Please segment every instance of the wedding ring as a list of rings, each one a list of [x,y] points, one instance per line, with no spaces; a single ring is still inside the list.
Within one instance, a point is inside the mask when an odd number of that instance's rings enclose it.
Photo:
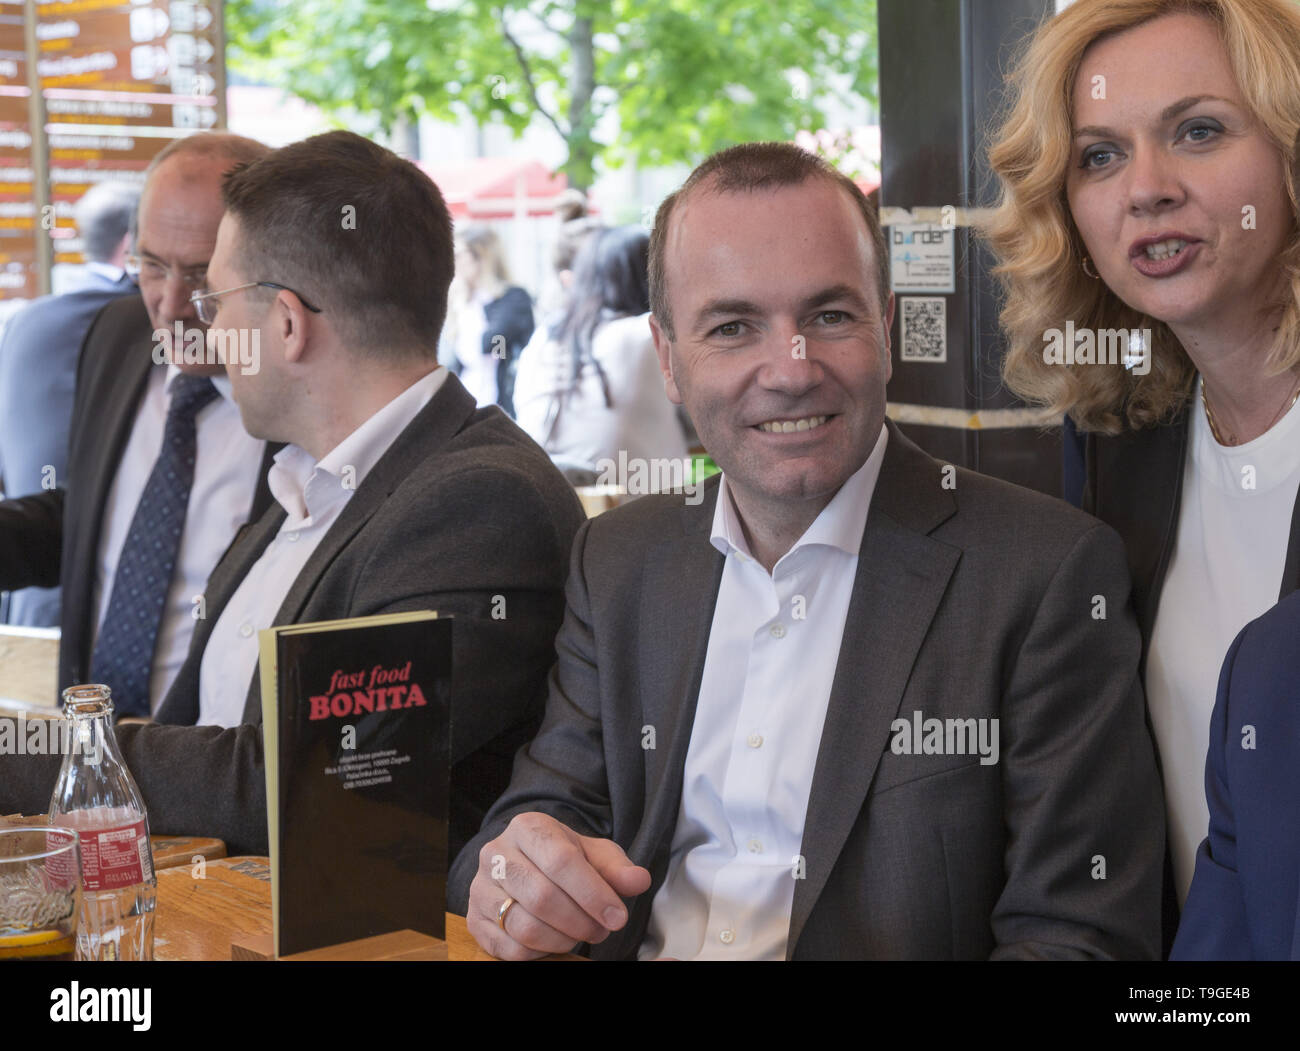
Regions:
[[[510,909],[517,902],[514,898],[507,896],[500,905],[497,916],[497,923],[500,929],[504,931],[506,916]]]

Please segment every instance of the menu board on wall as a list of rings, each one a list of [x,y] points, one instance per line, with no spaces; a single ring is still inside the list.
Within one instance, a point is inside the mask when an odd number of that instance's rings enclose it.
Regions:
[[[29,121],[27,71],[22,0],[0,0],[0,300],[30,298],[38,294],[37,253],[35,238],[35,196],[33,191],[32,138]]]
[[[36,236],[52,237],[52,263],[74,264],[84,261],[72,207],[93,184],[107,179],[140,183],[149,161],[174,138],[222,126],[225,81],[220,0],[37,0],[34,57],[26,52],[23,0],[0,0],[0,298],[29,297],[36,291]],[[35,60],[45,118],[40,134],[33,136],[29,124],[28,58]],[[40,211],[32,183],[32,148],[44,150],[48,161],[48,208]]]

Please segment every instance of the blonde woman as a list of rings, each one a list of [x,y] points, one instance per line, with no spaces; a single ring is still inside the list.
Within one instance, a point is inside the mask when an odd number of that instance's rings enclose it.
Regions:
[[[497,404],[513,417],[513,382],[518,356],[533,334],[534,322],[531,299],[525,289],[513,285],[498,236],[490,227],[474,224],[457,231],[455,260],[456,276],[451,290],[447,325],[442,337],[444,350],[439,357],[456,373],[480,406]]]
[[[1202,777],[1219,669],[1236,633],[1300,584],[1300,408],[1300,254],[1295,173],[1289,164],[1300,123],[1300,7],[1292,0],[1079,0],[1039,28],[1015,65],[1012,103],[989,152],[1003,195],[987,231],[1004,291],[1005,383],[1024,398],[1064,413],[1084,452],[1083,506],[1117,529],[1126,541],[1144,644],[1143,676],[1163,772],[1176,900],[1185,900],[1208,817]],[[1062,361],[1060,332],[1079,340]],[[1097,347],[1122,348],[1100,364]]]

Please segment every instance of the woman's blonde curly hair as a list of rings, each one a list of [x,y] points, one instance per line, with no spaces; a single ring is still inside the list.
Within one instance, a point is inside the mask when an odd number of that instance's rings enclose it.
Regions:
[[[991,141],[988,159],[1001,187],[1000,202],[982,231],[999,263],[994,270],[1005,296],[1000,319],[1009,344],[1002,371],[1005,384],[1021,398],[1069,415],[1081,430],[1109,433],[1152,426],[1170,418],[1185,402],[1196,369],[1169,327],[1126,306],[1106,285],[1083,272],[1084,247],[1067,205],[1065,182],[1072,151],[1071,92],[1085,50],[1098,39],[1170,13],[1197,13],[1215,22],[1244,100],[1282,157],[1293,220],[1290,240],[1280,259],[1290,290],[1265,367],[1278,374],[1300,362],[1300,205],[1297,195],[1300,118],[1300,5],[1294,0],[1078,0],[1034,32],[1012,67],[1008,108]],[[1120,365],[1067,367],[1043,361],[1045,331],[1064,328],[1068,318],[1077,328],[1151,330],[1151,371],[1136,376]]]

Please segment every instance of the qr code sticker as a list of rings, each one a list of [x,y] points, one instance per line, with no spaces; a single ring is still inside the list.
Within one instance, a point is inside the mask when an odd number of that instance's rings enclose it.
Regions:
[[[946,363],[946,300],[941,297],[901,297],[902,312],[901,327],[901,361],[940,363]]]

